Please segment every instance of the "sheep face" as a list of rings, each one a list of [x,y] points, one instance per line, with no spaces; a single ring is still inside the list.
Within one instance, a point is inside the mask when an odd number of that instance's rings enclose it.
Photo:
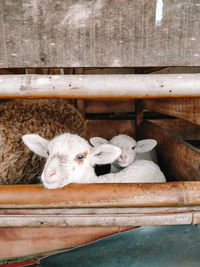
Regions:
[[[132,138],[126,135],[119,135],[114,137],[108,142],[111,144],[119,147],[122,151],[122,152],[119,158],[113,163],[116,167],[120,167],[122,168],[126,167],[132,163],[134,161],[136,153],[135,149],[136,143],[136,141]]]
[[[144,153],[151,151],[157,144],[157,141],[153,139],[147,139],[141,140],[136,142],[133,138],[129,136],[124,134],[119,134],[121,135],[114,136],[109,142],[105,139],[100,137],[94,137],[90,139],[90,141],[93,146],[97,146],[103,144],[107,144],[107,143],[111,144],[120,148],[122,152],[120,156],[113,164],[117,169],[124,168],[130,165],[135,159],[136,158],[138,159],[140,153],[141,157],[141,160],[144,156]]]
[[[23,140],[26,145],[34,152],[39,155],[47,158],[41,177],[41,181],[46,188],[52,189],[62,187],[70,183],[88,183],[90,178],[95,178],[95,175],[93,167],[96,164],[105,164],[113,162],[120,155],[121,151],[120,149],[111,145],[102,145],[93,149],[86,140],[77,135],[67,133],[56,137],[50,141],[44,139],[37,135],[33,134],[23,136]]]

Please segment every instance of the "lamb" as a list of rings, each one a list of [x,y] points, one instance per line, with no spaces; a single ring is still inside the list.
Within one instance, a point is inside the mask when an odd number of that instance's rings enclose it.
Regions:
[[[52,138],[55,136],[67,131],[75,134],[76,133],[82,136],[86,136],[86,126],[82,115],[71,105],[64,99],[43,99],[41,100],[12,100],[0,102],[0,163],[1,169],[0,184],[27,184],[40,182],[39,177],[41,175],[45,161],[43,158],[37,156],[26,147],[24,145],[21,138],[23,135],[35,132],[39,134],[44,138]]]
[[[157,141],[153,139],[147,139],[141,140],[136,142],[133,138],[129,136],[124,134],[120,134],[120,135],[115,136],[109,141],[103,138],[99,137],[94,137],[90,138],[90,142],[93,146],[97,146],[101,144],[106,144],[108,143],[118,147],[121,148],[122,152],[120,156],[116,161],[111,164],[111,173],[115,173],[130,165],[134,160],[142,159],[149,160],[153,160],[156,164],[157,162],[156,153],[154,148],[157,144]]]
[[[111,163],[119,157],[121,153],[121,148],[108,144],[104,144],[94,147],[91,146],[88,141],[81,137],[80,136],[68,133],[63,134],[58,136],[49,141],[36,134],[28,134],[23,136],[22,138],[25,144],[35,153],[47,159],[41,176],[41,180],[44,186],[49,189],[61,188],[71,183],[115,183],[146,182],[166,182],[165,178],[159,167],[154,162],[145,160],[138,160],[134,162],[129,166],[116,174],[112,173],[97,177],[94,171],[95,164],[106,164]]]

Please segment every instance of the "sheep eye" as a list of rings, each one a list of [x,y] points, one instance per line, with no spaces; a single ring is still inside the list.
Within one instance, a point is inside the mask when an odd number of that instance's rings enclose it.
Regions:
[[[78,160],[82,160],[84,157],[84,156],[80,154],[81,155],[77,155],[76,157]]]
[[[136,147],[132,147],[132,150],[136,149],[134,148]]]
[[[49,156],[49,151],[47,151],[47,155]]]

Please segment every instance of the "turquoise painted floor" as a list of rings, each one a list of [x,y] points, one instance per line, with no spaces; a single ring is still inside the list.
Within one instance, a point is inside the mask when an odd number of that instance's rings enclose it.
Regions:
[[[66,266],[75,267],[129,267],[133,266],[146,267],[191,267],[196,266],[200,267],[200,226],[196,225],[180,225],[178,226],[154,226],[142,227],[126,232],[114,235],[68,251],[52,255],[42,259],[40,264],[34,264],[29,266],[56,267],[62,267]]]

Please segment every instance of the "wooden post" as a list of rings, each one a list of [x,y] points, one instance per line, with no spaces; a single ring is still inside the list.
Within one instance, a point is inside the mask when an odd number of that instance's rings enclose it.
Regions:
[[[142,101],[141,99],[136,99],[135,102],[135,114],[136,112],[135,124],[136,140],[142,139],[141,138],[141,127],[143,119],[143,114],[144,116]]]

